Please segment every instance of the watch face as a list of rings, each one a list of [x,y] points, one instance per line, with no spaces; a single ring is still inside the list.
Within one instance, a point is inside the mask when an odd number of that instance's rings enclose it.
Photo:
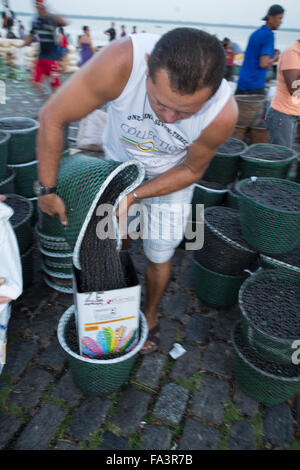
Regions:
[[[35,194],[37,195],[41,195],[42,191],[42,188],[39,182],[37,181],[36,181],[33,186]]]

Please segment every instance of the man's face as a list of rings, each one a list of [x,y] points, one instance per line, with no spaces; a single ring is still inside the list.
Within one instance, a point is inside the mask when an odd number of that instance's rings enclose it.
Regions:
[[[277,30],[280,26],[282,23],[284,14],[280,14],[276,15],[273,15],[269,16],[268,21],[269,24],[272,30]]]
[[[181,94],[172,90],[166,70],[161,69],[156,72],[155,83],[152,80],[147,74],[147,91],[150,105],[153,110],[161,122],[168,123],[170,124],[180,120],[186,119],[197,113],[210,98],[212,93],[211,89],[208,87],[198,90],[192,94]]]

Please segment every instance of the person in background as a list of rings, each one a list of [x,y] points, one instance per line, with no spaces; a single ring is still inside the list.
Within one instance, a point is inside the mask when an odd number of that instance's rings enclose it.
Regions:
[[[58,44],[60,56],[61,59],[60,60],[61,67],[63,72],[65,71],[66,63],[66,56],[68,53],[68,41],[66,35],[65,35],[63,27],[59,27],[58,34],[58,40],[59,46]]]
[[[133,26],[133,28],[131,34],[137,34],[136,26]]]
[[[9,39],[17,39],[17,36],[13,33],[12,28],[13,27],[9,27],[7,30],[7,33],[6,37]]]
[[[291,148],[293,147],[295,135],[300,115],[300,39],[296,41],[282,53],[278,66],[277,83],[275,95],[268,110],[266,117],[266,122],[270,138],[270,143],[280,145]]]
[[[250,37],[245,54],[243,64],[241,68],[237,87],[236,94],[254,94],[265,95],[265,83],[268,70],[279,58],[279,51],[274,49],[274,35],[273,31],[277,30],[280,26],[282,22],[284,14],[284,9],[279,5],[272,5],[267,14],[262,20],[266,22],[263,26],[254,32]]]
[[[122,38],[126,36],[127,32],[126,34],[126,30],[125,25],[122,25],[121,28],[121,34],[120,35]]]
[[[206,32],[193,28],[177,28],[162,36],[150,34],[138,34],[116,41],[104,48],[86,66],[82,68],[46,103],[39,115],[40,126],[37,141],[37,152],[39,164],[39,184],[35,193],[39,198],[39,208],[51,216],[58,215],[63,225],[68,224],[64,201],[55,193],[57,174],[61,154],[62,130],[66,123],[79,120],[109,102],[107,121],[103,137],[103,142],[106,158],[121,162],[137,159],[145,167],[146,181],[120,201],[117,214],[120,220],[127,216],[129,208],[137,202],[141,204],[144,226],[149,228],[150,236],[143,239],[144,251],[148,261],[146,273],[147,297],[145,312],[149,329],[149,335],[141,354],[148,354],[157,349],[159,338],[157,307],[170,279],[172,266],[171,260],[184,235],[190,211],[182,211],[191,202],[195,183],[200,179],[220,145],[231,136],[237,120],[238,110],[228,83],[224,78],[225,60],[224,50],[219,40]],[[159,204],[163,211],[162,217],[156,217],[151,209],[152,204]],[[161,230],[160,218],[167,224],[166,230]]]
[[[35,35],[37,37],[40,45],[40,50],[38,58],[35,65],[34,74],[32,80],[33,85],[38,92],[44,95],[44,91],[41,85],[45,78],[49,79],[49,83],[53,92],[61,85],[60,78],[60,69],[59,64],[60,56],[58,48],[56,30],[59,27],[63,27],[67,25],[66,20],[60,16],[52,14],[47,10],[42,0],[37,0],[35,4],[37,15],[33,22],[30,34],[26,37],[24,46],[30,45]]]
[[[17,22],[19,23],[18,30],[19,37],[20,39],[24,39],[26,36],[25,28],[23,24],[22,24],[20,20]]]
[[[232,45],[230,39],[226,38],[223,41],[223,46],[225,51],[226,61],[226,66],[224,79],[231,81],[233,73],[234,65],[235,52],[232,49]]]
[[[90,30],[88,26],[84,26],[83,29],[84,34],[78,38],[78,47],[80,50],[80,66],[83,66],[93,55],[96,51],[96,50],[93,46],[90,36]]]
[[[8,0],[7,1],[3,1],[4,10],[2,13],[2,27],[5,29],[11,28],[14,26],[15,14],[10,8]]]
[[[111,26],[107,31],[106,29],[105,34],[109,36],[109,41],[111,42],[116,39],[116,35],[115,24],[113,21],[111,24]]]

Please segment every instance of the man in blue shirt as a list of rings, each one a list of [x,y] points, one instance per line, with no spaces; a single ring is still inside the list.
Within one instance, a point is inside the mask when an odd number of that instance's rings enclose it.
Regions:
[[[246,50],[243,64],[241,68],[237,87],[236,94],[265,94],[265,84],[267,72],[271,65],[279,59],[279,51],[274,49],[274,35],[273,31],[279,28],[283,20],[284,10],[280,5],[271,5],[267,14],[263,19],[267,23],[252,34],[249,39],[248,45]]]

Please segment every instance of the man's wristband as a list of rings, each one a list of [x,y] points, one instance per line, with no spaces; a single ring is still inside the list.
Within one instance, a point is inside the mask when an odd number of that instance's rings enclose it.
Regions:
[[[134,197],[137,202],[141,202],[141,200],[137,195],[135,191],[132,192],[132,193]]]

